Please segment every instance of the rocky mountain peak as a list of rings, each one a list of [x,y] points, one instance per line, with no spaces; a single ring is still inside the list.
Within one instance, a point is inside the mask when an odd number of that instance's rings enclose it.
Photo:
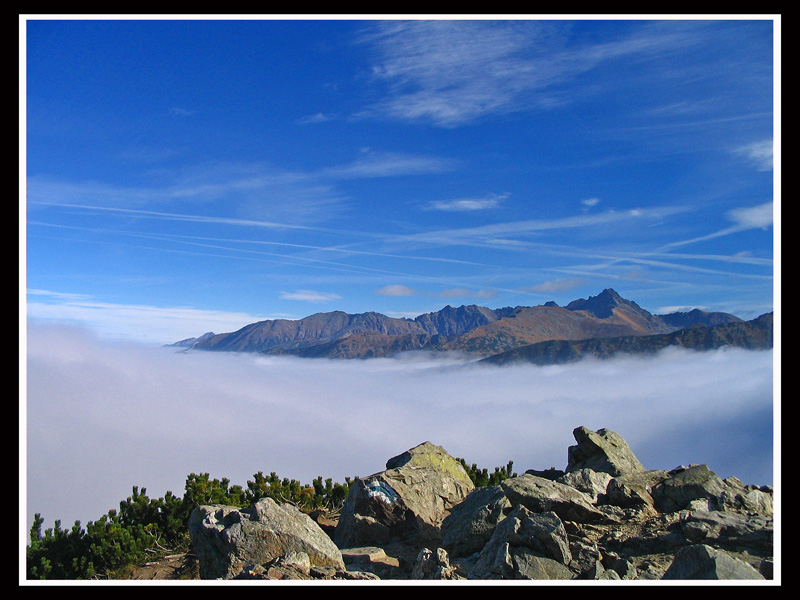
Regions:
[[[614,309],[619,307],[624,308],[643,316],[652,316],[646,311],[633,302],[622,298],[613,288],[607,288],[596,296],[591,296],[587,299],[580,298],[569,303],[565,308],[574,311],[580,310],[585,311],[599,318],[609,318],[613,313]]]

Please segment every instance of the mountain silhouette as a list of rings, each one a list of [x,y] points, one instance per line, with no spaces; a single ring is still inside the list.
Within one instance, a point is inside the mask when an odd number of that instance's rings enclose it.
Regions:
[[[667,315],[654,315],[609,288],[595,296],[574,300],[562,308],[553,302],[531,307],[508,307],[495,309],[474,305],[454,307],[448,305],[438,311],[420,315],[414,319],[390,317],[376,312],[352,314],[341,311],[317,313],[301,319],[281,319],[258,321],[231,333],[209,334],[173,344],[198,350],[297,355],[301,357],[362,358],[389,356],[412,350],[454,351],[481,358],[547,341],[578,341],[599,338],[605,339],[668,334],[692,326],[744,322],[736,316],[721,312],[710,313],[698,310]]]

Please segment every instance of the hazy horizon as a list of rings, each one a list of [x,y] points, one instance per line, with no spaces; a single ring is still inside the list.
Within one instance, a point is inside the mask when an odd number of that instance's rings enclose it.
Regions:
[[[513,459],[515,471],[566,467],[574,427],[609,428],[622,435],[647,469],[670,469],[682,464],[703,463],[723,477],[732,475],[755,485],[773,484],[773,390],[772,351],[723,350],[699,353],[671,348],[654,358],[630,357],[546,367],[528,365],[489,367],[456,355],[411,353],[388,359],[350,360],[304,359],[232,353],[193,352],[99,339],[86,328],[29,322],[27,354],[27,522],[39,511],[48,525],[60,518],[63,526],[96,519],[130,495],[132,486],[145,487],[150,498],[163,496],[168,489],[180,497],[188,473],[205,473],[244,486],[258,470],[309,483],[319,475],[339,481],[384,470],[386,460],[426,440],[442,446],[452,455],[491,470]]]

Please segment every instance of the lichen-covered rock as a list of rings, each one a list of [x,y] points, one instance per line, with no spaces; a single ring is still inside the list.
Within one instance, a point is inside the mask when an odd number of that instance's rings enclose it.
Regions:
[[[334,535],[334,540],[340,548],[385,544],[391,539],[406,541],[422,545],[441,543],[441,524],[452,508],[463,500],[475,487],[463,466],[441,447],[426,442],[388,461],[386,470],[363,479],[358,479],[352,484]]]
[[[332,541],[311,518],[292,505],[277,503],[270,498],[263,498],[248,508],[242,509],[230,506],[212,505],[200,506],[194,509],[190,516],[188,527],[193,549],[198,558],[200,575],[204,579],[230,579],[238,575],[249,565],[263,565],[277,558],[296,553],[303,553],[308,556],[309,565],[334,567],[344,570],[344,564],[341,553]]]

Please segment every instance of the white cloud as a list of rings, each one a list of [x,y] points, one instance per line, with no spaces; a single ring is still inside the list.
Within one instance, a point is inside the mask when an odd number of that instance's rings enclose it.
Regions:
[[[406,286],[397,284],[398,285],[389,285],[379,289],[374,292],[379,295],[400,297],[405,296],[412,296],[418,293],[414,289]]]
[[[736,223],[736,227],[742,230],[757,228],[766,229],[773,224],[773,202],[758,205],[758,206],[735,209],[728,213],[729,218]]]
[[[692,207],[673,206],[647,209],[635,209],[624,211],[606,211],[601,213],[589,214],[550,219],[534,219],[496,223],[474,227],[447,229],[397,236],[386,241],[406,246],[413,243],[440,245],[471,245],[515,250],[530,249],[524,242],[510,238],[525,236],[530,236],[540,232],[553,231],[582,230],[593,233],[600,232],[608,236],[618,233],[617,228],[630,227],[635,224],[642,224],[662,221],[665,217],[690,212]]]
[[[692,25],[682,24],[669,28],[650,24],[636,29],[633,34],[605,43],[571,43],[563,25],[555,21],[418,20],[414,21],[384,21],[365,32],[361,40],[372,45],[377,53],[372,72],[377,83],[385,84],[386,96],[363,113],[368,116],[381,115],[407,120],[424,120],[443,127],[456,127],[491,114],[499,114],[539,107],[558,106],[597,91],[583,84],[577,78],[602,64],[633,57],[644,59],[666,53],[685,51],[703,37],[692,31]]]
[[[527,291],[540,293],[563,292],[583,285],[587,282],[582,278],[577,277],[573,278],[560,278],[548,281],[526,288]]]
[[[452,160],[438,157],[401,153],[385,153],[368,150],[356,160],[348,164],[322,169],[317,175],[324,178],[343,179],[354,179],[388,177],[402,175],[416,175],[434,173],[439,173],[452,170],[456,163]]]
[[[485,210],[493,209],[499,207],[501,203],[507,196],[503,195],[501,196],[492,196],[481,198],[472,198],[432,201],[426,205],[425,210],[438,210],[443,211],[466,212]]]
[[[320,112],[315,114],[304,117],[298,121],[303,124],[308,124],[323,123],[331,120],[335,118],[334,116],[328,115]]]
[[[32,176],[27,179],[27,201],[29,209],[51,206],[99,212],[135,215],[141,218],[195,222],[211,222],[223,224],[291,228],[323,221],[342,208],[344,195],[337,190],[337,182],[342,180],[421,175],[449,171],[456,167],[457,161],[434,156],[368,151],[352,162],[318,170],[292,171],[256,163],[209,162],[170,172],[159,170],[148,185],[129,187],[98,181],[71,181],[43,176]],[[173,213],[167,208],[178,202],[191,202],[197,206],[204,207],[221,200],[227,200],[243,218],[216,217]],[[143,210],[156,205],[160,210]]]
[[[736,149],[735,153],[746,158],[759,171],[771,171],[773,168],[773,140],[769,139],[749,144]]]
[[[729,211],[726,215],[728,219],[734,222],[733,226],[720,230],[710,234],[686,240],[671,243],[659,249],[661,250],[709,240],[753,229],[768,229],[773,223],[773,214],[774,208],[773,201],[756,206],[740,208]]]
[[[582,204],[587,207],[591,207],[595,206],[600,202],[600,198],[594,197],[591,198],[581,199],[581,204]]]
[[[342,297],[334,293],[319,292],[311,290],[298,290],[294,292],[283,292],[279,295],[281,299],[292,300],[297,300],[311,302],[325,302],[342,299],[340,298]]]
[[[169,110],[171,115],[184,117],[193,115],[197,111],[192,111],[184,108],[178,107],[174,107]]]
[[[446,355],[409,354],[403,358],[346,361],[203,352],[180,353],[165,348],[101,341],[75,328],[34,326],[30,329],[27,350],[26,456],[28,524],[37,511],[50,523],[59,517],[65,525],[96,519],[130,494],[132,486],[146,487],[151,498],[170,490],[181,496],[188,473],[207,473],[243,486],[259,470],[309,483],[319,475],[337,480],[381,471],[387,459],[427,440],[442,446],[451,454],[490,469],[513,460],[515,470],[565,468],[574,427],[609,428],[623,436],[646,468],[672,468],[681,464],[704,463],[721,476],[735,475],[747,483],[772,483],[772,353],[728,350],[698,354],[677,349],[652,358],[625,358],[549,367],[480,367]]]

